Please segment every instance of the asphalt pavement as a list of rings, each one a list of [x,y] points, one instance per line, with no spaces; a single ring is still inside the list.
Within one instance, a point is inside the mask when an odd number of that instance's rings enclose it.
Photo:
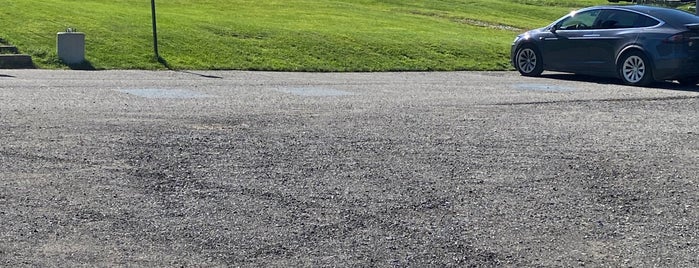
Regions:
[[[252,267],[578,267],[699,267],[699,88],[664,82],[647,88],[622,86],[617,81],[546,72],[542,78],[525,78],[514,72],[300,73],[221,71],[98,71],[0,70],[0,267],[200,267],[205,266]]]

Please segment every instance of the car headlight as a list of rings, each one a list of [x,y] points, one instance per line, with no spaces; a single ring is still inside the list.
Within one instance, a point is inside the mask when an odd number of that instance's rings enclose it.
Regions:
[[[520,41],[522,40],[526,40],[530,38],[530,35],[527,33],[523,33],[525,34],[521,34],[517,36],[516,36],[513,42],[513,44],[515,44]]]
[[[515,37],[513,41],[513,45],[518,43],[523,37],[523,35],[519,35]]]

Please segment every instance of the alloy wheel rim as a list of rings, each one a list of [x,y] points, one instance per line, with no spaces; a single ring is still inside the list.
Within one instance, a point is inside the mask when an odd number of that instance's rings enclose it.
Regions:
[[[518,63],[519,69],[525,73],[531,73],[536,67],[537,62],[537,58],[536,55],[532,49],[528,48],[521,50],[518,56]]]
[[[627,58],[624,63],[622,69],[622,73],[624,77],[628,82],[632,83],[636,83],[642,80],[644,76],[646,71],[645,64],[642,58],[634,55]]]

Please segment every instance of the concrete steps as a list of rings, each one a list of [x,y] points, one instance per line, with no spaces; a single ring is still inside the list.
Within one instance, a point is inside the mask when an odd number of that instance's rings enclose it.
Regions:
[[[17,47],[9,45],[0,45],[0,54],[19,54],[19,51]]]
[[[0,54],[0,69],[31,69],[35,68],[32,60],[31,56],[24,54]]]
[[[15,46],[8,44],[5,40],[0,38],[0,69],[30,69],[35,68],[31,56],[24,54],[19,54],[19,49]]]

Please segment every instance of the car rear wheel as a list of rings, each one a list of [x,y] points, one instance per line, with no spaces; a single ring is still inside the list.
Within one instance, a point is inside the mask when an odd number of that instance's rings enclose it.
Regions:
[[[652,71],[646,56],[642,53],[637,51],[632,51],[624,54],[622,57],[618,67],[619,75],[623,82],[628,85],[641,86],[649,85],[653,82]]]
[[[519,71],[521,75],[528,76],[539,76],[543,71],[543,63],[541,55],[535,47],[531,45],[524,45],[518,49],[515,55],[515,68]]]

